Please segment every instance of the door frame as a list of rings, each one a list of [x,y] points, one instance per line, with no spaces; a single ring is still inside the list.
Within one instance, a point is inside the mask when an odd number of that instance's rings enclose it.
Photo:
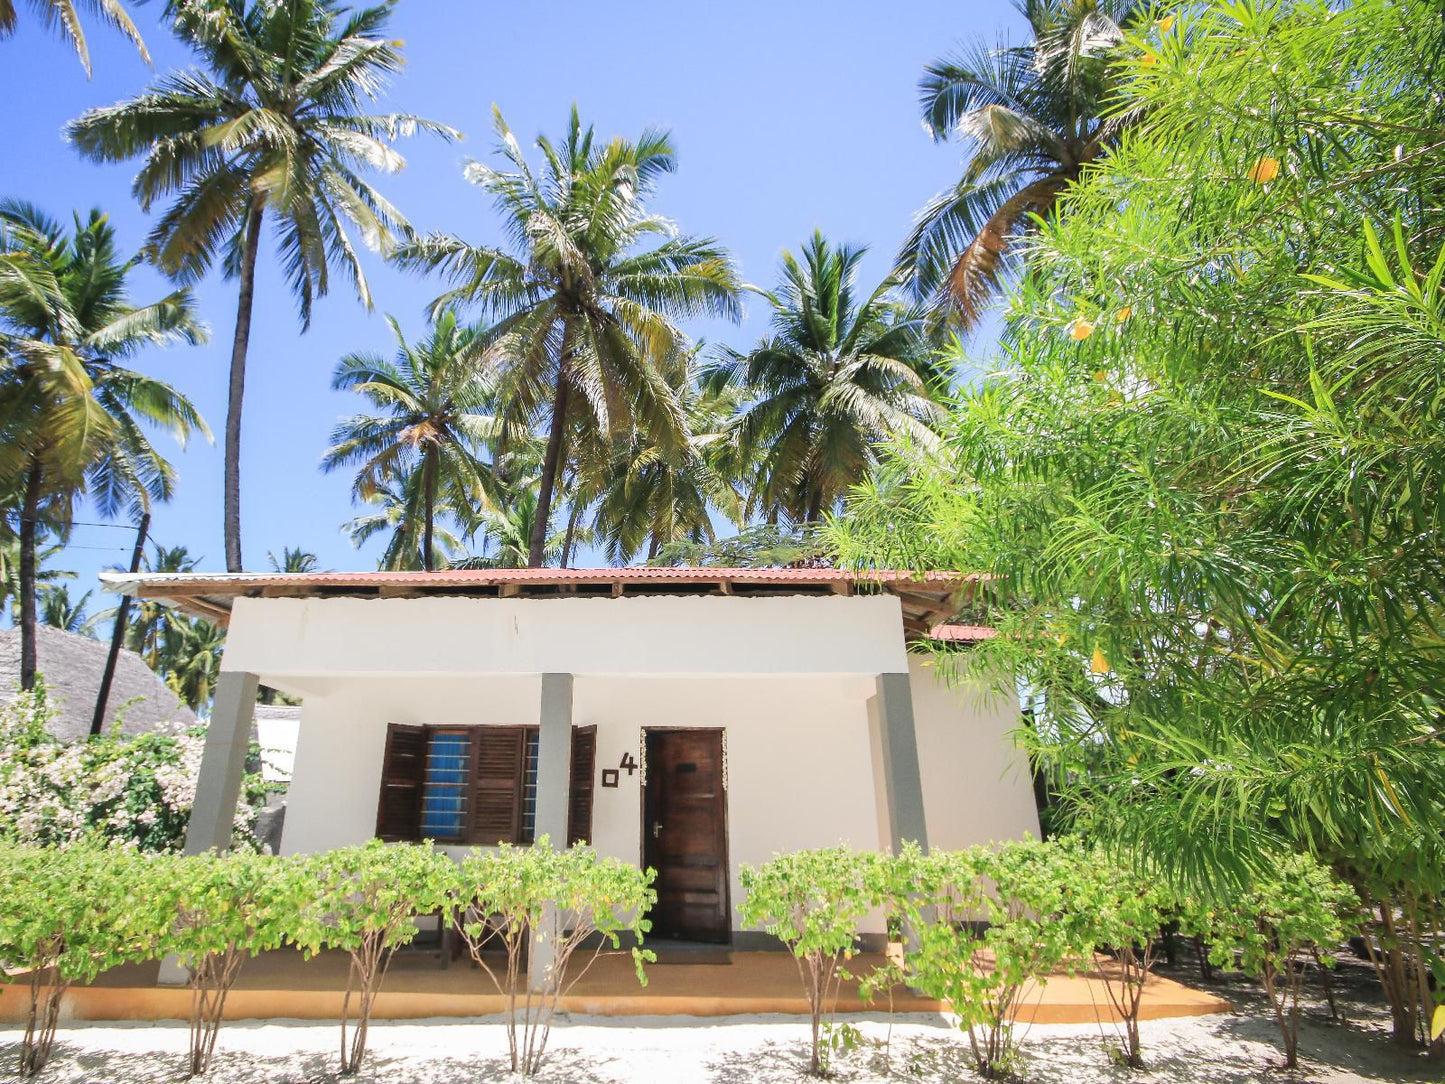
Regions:
[[[728,796],[729,786],[727,732],[726,726],[694,726],[663,725],[641,727],[641,753],[647,758],[648,742],[652,734],[709,732],[717,734],[719,740],[720,840],[722,852],[720,858],[724,873],[723,884],[724,939],[718,943],[731,945],[733,940],[731,894],[730,834]],[[639,790],[639,825],[640,865],[643,870],[647,869],[648,833],[648,791],[651,784],[651,763],[645,759],[645,775]]]

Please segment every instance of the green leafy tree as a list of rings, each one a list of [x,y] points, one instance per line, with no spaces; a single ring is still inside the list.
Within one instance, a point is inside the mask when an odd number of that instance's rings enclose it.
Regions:
[[[362,1067],[372,1009],[396,949],[410,942],[416,935],[415,916],[444,910],[456,888],[457,863],[430,845],[386,845],[375,839],[364,845],[327,852],[305,860],[304,875],[311,885],[299,924],[288,938],[310,956],[323,949],[338,949],[349,953],[350,965],[342,1012],[341,1047],[341,1075],[353,1075]],[[356,997],[356,1027],[347,1043],[353,993]]]
[[[420,525],[398,524],[397,530],[419,534],[423,568],[431,572],[438,564],[434,533],[440,493],[444,507],[463,509],[489,503],[494,486],[483,451],[498,429],[490,413],[494,397],[475,364],[484,337],[473,329],[460,327],[453,312],[443,311],[424,340],[409,345],[395,320],[389,320],[398,344],[394,362],[373,354],[351,354],[339,362],[332,381],[334,389],[355,391],[381,413],[354,416],[341,421],[332,432],[332,443],[321,463],[327,472],[346,466],[358,466],[352,497],[367,501],[389,482],[406,489],[413,483],[421,489]],[[416,483],[406,481],[414,474],[420,476]]]
[[[631,950],[640,983],[645,983],[644,963],[656,957],[640,946],[650,925],[645,915],[657,898],[650,886],[655,874],[619,860],[599,857],[591,848],[579,845],[557,852],[545,835],[528,848],[504,845],[494,850],[473,850],[461,863],[460,878],[452,903],[471,956],[504,999],[511,1072],[535,1077],[543,1065],[551,1024],[559,998],[574,986],[601,955],[621,951],[621,934],[626,933],[636,942]],[[539,985],[530,983],[526,968],[533,953],[549,952],[549,963]],[[501,951],[502,961],[487,957],[490,951]],[[579,966],[573,967],[573,957],[580,951]]]
[[[889,898],[888,859],[884,855],[838,847],[779,855],[760,867],[743,866],[740,876],[745,898],[737,909],[744,925],[758,926],[781,941],[795,957],[810,1007],[811,1046],[807,1073],[824,1077],[829,1071],[826,1041],[841,982],[849,976],[844,963],[857,952],[861,922]]]
[[[1129,30],[1137,30],[1146,7],[1135,0],[1020,0],[1018,7],[1029,23],[1032,38],[1022,45],[974,43],[929,65],[919,86],[924,126],[936,141],[959,139],[969,156],[958,184],[938,194],[923,209],[901,252],[898,265],[919,301],[937,300],[948,306],[966,327],[976,325],[1010,261],[1012,241],[1050,217],[1091,165],[1107,155],[1136,116],[1132,111],[1115,109],[1115,96],[1124,80],[1114,63]]]
[[[715,390],[732,386],[745,401],[732,423],[732,436],[742,462],[756,462],[756,476],[745,507],[749,516],[763,516],[767,521],[814,522],[836,507],[850,486],[867,474],[876,460],[875,444],[896,435],[927,442],[931,424],[942,415],[933,399],[936,378],[924,340],[921,314],[889,299],[895,280],[886,279],[864,298],[857,295],[856,269],[865,249],[831,244],[816,231],[798,256],[784,252],[780,290],[766,296],[773,309],[772,333],[746,354],[727,349],[710,367],[707,383]]]
[[[1091,932],[1066,918],[1075,872],[1071,859],[1052,843],[1022,842],[923,855],[912,845],[894,862],[894,907],[912,933],[906,964],[909,983],[932,997],[947,1001],[959,1027],[967,1032],[976,1071],[987,1080],[1007,1077],[1014,1071],[1016,1058],[1015,1028],[1019,1013],[1030,994],[1060,968],[1073,966],[1092,949]]]
[[[740,286],[733,264],[715,241],[677,235],[672,225],[646,208],[659,176],[675,169],[676,157],[669,135],[649,129],[637,140],[596,141],[591,126],[583,128],[575,106],[560,145],[538,136],[544,169],[535,173],[499,111],[493,110],[506,170],[471,162],[465,175],[494,199],[510,246],[477,246],[454,236],[432,235],[405,246],[398,257],[405,266],[439,273],[453,285],[433,307],[476,306],[496,319],[496,345],[483,356],[509,422],[525,429],[540,421],[547,433],[526,563],[542,565],[557,485],[578,439],[604,440],[638,431],[652,443],[673,451],[686,441],[685,423],[666,366],[676,364],[686,339],[676,320],[699,315],[738,318]]]
[[[1344,939],[1349,925],[1353,923],[1360,902],[1354,892],[1313,859],[1303,855],[1282,856],[1272,870],[1257,877],[1242,898],[1233,898],[1212,906],[1195,906],[1185,910],[1184,928],[1208,942],[1211,960],[1220,967],[1238,966],[1261,982],[1272,1006],[1284,1048],[1286,1069],[1298,1068],[1299,999],[1308,960],[1333,967],[1332,949]]]
[[[81,0],[80,5],[73,0],[31,0],[31,5],[46,28],[56,30],[74,46],[87,78],[92,74],[88,44],[78,6],[108,23],[132,41],[141,57],[148,65],[152,60],[138,30],[121,0]],[[14,33],[19,23],[19,13],[16,0],[0,0],[0,40]]]
[[[101,212],[94,209],[69,232],[28,203],[0,200],[0,256],[27,269],[26,282],[49,284],[37,289],[8,288],[0,275],[0,343],[6,362],[0,373],[0,490],[19,496],[18,587],[21,636],[21,685],[28,689],[35,682],[36,556],[41,523],[68,523],[73,502],[86,493],[103,515],[113,516],[124,507],[137,517],[153,501],[171,498],[175,473],[147,436],[146,425],[168,430],[182,445],[192,432],[210,433],[189,400],[165,383],[125,367],[123,363],[146,347],[205,338],[188,291],[180,290],[148,305],[136,306],[129,298],[129,282],[136,263],[119,257],[114,230]]]
[[[336,0],[301,0],[283,5],[262,0],[170,0],[166,17],[177,39],[197,53],[203,67],[171,74],[139,97],[87,112],[66,129],[78,151],[96,161],[144,160],[132,187],[143,209],[169,202],[150,235],[150,255],[163,271],[186,282],[199,281],[220,254],[225,276],[239,280],[238,308],[231,356],[225,441],[224,526],[227,570],[241,571],[240,500],[241,420],[256,271],[265,219],[271,218],[288,286],[298,301],[303,329],[309,325],[312,301],[328,292],[333,267],[345,273],[368,308],[372,299],[352,231],[369,247],[387,250],[410,230],[403,216],[362,175],[369,170],[396,172],[405,162],[391,144],[420,128],[452,139],[454,130],[409,114],[372,114],[368,109],[403,62],[399,42],[385,36],[392,3],[347,10]]]
[[[93,981],[101,972],[117,965],[154,959],[159,954],[168,917],[160,887],[164,882],[165,857],[83,843],[60,849],[0,844],[0,960],[5,961],[0,979],[23,978],[29,987],[26,1023],[16,1068],[21,1077],[35,1076],[45,1065],[52,1050],[62,999],[72,983]]]
[[[841,539],[848,563],[965,569],[989,575],[986,604],[1000,635],[973,653],[978,667],[1024,677],[1039,693],[1029,745],[1053,771],[1075,823],[1178,883],[1214,896],[1247,886],[1281,851],[1313,854],[1346,879],[1374,918],[1363,926],[1402,1045],[1429,1042],[1429,964],[1445,891],[1445,755],[1435,691],[1445,679],[1438,644],[1445,580],[1433,556],[1445,470],[1438,377],[1445,336],[1440,287],[1445,278],[1445,193],[1434,150],[1445,118],[1436,75],[1445,27],[1417,3],[1365,0],[1343,8],[1307,0],[1259,6],[1210,3],[1141,34],[1122,61],[1121,107],[1140,114],[1134,130],[1072,188],[1067,211],[1040,233],[1012,307],[1003,350],[979,385],[959,400],[943,456],[901,449],[856,498]]]
[[[163,896],[173,922],[165,940],[165,951],[175,954],[188,972],[192,995],[187,1076],[205,1075],[211,1067],[227,998],[246,958],[277,948],[301,926],[303,905],[316,890],[300,861],[238,850],[226,854],[209,853],[174,857]]]

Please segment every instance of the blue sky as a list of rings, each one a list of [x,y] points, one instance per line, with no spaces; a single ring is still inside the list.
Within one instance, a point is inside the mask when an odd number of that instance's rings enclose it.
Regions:
[[[540,131],[559,134],[574,100],[601,135],[635,135],[650,124],[672,130],[679,152],[679,171],[663,180],[654,206],[689,233],[716,236],[730,249],[748,281],[771,286],[780,252],[819,227],[834,239],[870,245],[863,272],[870,281],[882,277],[917,208],[958,175],[960,150],[930,142],[918,120],[915,85],[924,65],[963,39],[1020,33],[1022,18],[1005,1],[880,3],[828,0],[721,4],[544,2],[500,4],[470,0],[402,0],[393,22],[409,62],[382,107],[419,113],[464,131],[460,145],[422,136],[402,144],[408,168],[379,184],[420,230],[445,229],[479,241],[499,239],[491,206],[460,174],[464,161],[492,154],[491,105],[496,102],[524,143]],[[328,389],[332,366],[346,352],[392,346],[383,313],[394,313],[409,335],[422,331],[424,307],[439,285],[368,261],[377,309],[369,314],[340,283],[316,307],[311,329],[303,335],[277,266],[263,249],[249,362],[242,465],[244,550],[247,568],[265,568],[267,551],[298,545],[319,554],[323,568],[372,568],[380,547],[357,552],[337,527],[353,515],[347,476],[322,474],[317,466],[336,418],[356,410],[354,398]],[[89,20],[94,79],[88,82],[68,46],[40,29],[27,4],[21,6],[21,31],[0,44],[0,194],[33,200],[56,217],[96,205],[109,212],[126,249],[139,248],[149,224],[128,192],[133,165],[102,167],[81,161],[61,138],[63,124],[86,109],[140,93],[156,73],[190,64],[189,54],[161,31],[155,2],[134,7],[156,65],[152,73],[121,37]],[[206,346],[149,352],[136,363],[191,395],[216,434],[224,426],[226,369],[235,308],[235,286],[215,274],[196,291],[213,339]],[[199,440],[171,457],[180,474],[176,499],[156,509],[151,535],[166,545],[186,544],[207,569],[221,569],[221,447]],[[78,590],[92,586],[96,569],[126,560],[126,532],[81,526],[60,565],[79,571]],[[698,322],[693,334],[742,346],[766,330],[766,308],[754,298],[741,325]],[[162,278],[145,268],[136,275],[136,300],[149,301],[167,290]]]

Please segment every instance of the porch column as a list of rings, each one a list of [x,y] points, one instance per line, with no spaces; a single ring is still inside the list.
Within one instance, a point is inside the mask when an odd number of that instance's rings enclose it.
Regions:
[[[553,847],[559,850],[567,847],[572,733],[573,675],[569,673],[543,673],[541,677],[538,746],[538,767],[536,797],[535,837],[549,836]],[[534,935],[529,962],[529,984],[537,990],[544,984],[553,960],[550,932],[555,916],[550,906],[543,920],[545,940]]]
[[[258,675],[250,673],[222,671],[217,678],[193,804],[185,836],[184,853],[189,855],[229,849],[249,749],[254,709],[258,690]],[[158,982],[163,985],[184,985],[190,978],[174,956],[162,959],[158,971]]]
[[[207,729],[195,796],[185,838],[184,854],[198,854],[212,849],[225,850],[230,846],[250,741],[254,709],[258,688],[258,675],[250,673],[221,671],[216,682],[210,719]]]
[[[927,852],[928,842],[910,678],[907,672],[878,674],[875,680],[875,697],[891,848],[896,854],[905,841],[914,841]]]

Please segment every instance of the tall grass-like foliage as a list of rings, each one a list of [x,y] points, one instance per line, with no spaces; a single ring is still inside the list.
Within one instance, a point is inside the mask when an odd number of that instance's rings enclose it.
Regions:
[[[999,358],[980,384],[959,400],[942,455],[900,449],[854,500],[839,540],[850,562],[990,572],[988,605],[1001,635],[976,649],[969,665],[1024,675],[1040,694],[1030,740],[1077,822],[1165,874],[1217,898],[1248,884],[1281,850],[1313,854],[1342,874],[1376,916],[1366,927],[1401,1043],[1424,1043],[1432,1000],[1424,978],[1445,892],[1445,747],[1439,729],[1445,566],[1438,558],[1445,479],[1445,177],[1437,167],[1445,106],[1437,91],[1445,31],[1437,7],[1419,0],[1213,0],[1140,29],[1120,55],[1124,108],[1138,118],[1115,148],[1076,184],[1028,253],[1029,276],[1015,293]]]

